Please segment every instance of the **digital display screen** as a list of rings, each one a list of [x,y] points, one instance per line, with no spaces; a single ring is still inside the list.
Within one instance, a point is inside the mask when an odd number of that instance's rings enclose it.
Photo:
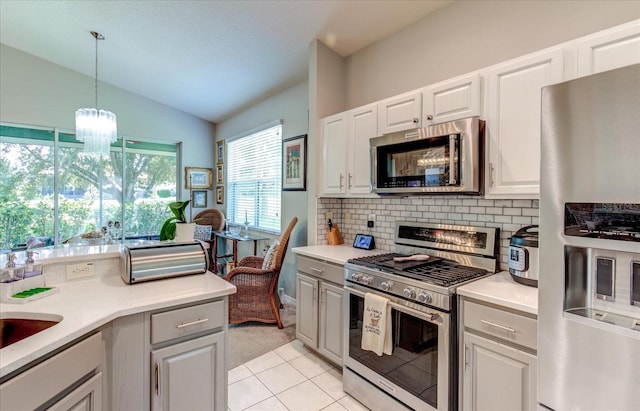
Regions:
[[[631,293],[631,299],[632,303],[636,302],[636,305],[640,305],[640,262],[633,261],[631,265],[632,274],[631,282],[632,286]]]
[[[510,252],[510,260],[513,261],[518,261],[519,259],[519,253],[517,249],[511,249]]]
[[[354,240],[354,242],[353,247],[357,248],[366,249],[373,249],[374,245],[373,236],[369,235],[359,234],[357,234]]]
[[[614,260],[607,258],[596,258],[596,295],[600,296],[613,298],[614,294]]]

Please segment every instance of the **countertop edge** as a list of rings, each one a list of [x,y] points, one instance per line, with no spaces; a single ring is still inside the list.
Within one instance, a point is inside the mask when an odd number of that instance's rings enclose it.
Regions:
[[[461,286],[457,288],[457,294],[461,296],[471,298],[533,315],[537,317],[538,313],[538,292],[537,288],[519,284],[512,280],[508,272],[500,272],[493,275],[472,282]]]

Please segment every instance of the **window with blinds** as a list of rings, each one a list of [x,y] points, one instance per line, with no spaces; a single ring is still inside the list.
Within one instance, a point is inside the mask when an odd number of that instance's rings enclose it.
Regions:
[[[280,123],[242,137],[227,142],[227,210],[228,218],[233,222],[243,224],[248,223],[250,228],[279,234],[281,225],[281,175],[282,169],[281,150],[282,140],[281,136],[282,128]]]

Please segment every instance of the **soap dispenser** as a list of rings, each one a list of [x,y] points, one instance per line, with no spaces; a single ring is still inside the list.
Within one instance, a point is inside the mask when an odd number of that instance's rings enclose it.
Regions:
[[[42,273],[42,263],[36,263],[34,258],[34,254],[37,254],[32,250],[25,250],[26,258],[24,264],[24,278],[29,278],[41,275]]]
[[[5,283],[9,283],[24,279],[24,268],[16,264],[16,257],[15,253],[9,253],[7,256],[7,262],[5,268],[0,271],[0,282]]]

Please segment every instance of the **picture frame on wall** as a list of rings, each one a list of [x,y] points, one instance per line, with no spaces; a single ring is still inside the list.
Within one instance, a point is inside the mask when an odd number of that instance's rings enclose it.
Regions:
[[[216,187],[216,203],[219,204],[224,204],[224,187]]]
[[[224,163],[225,153],[225,142],[226,141],[222,140],[216,142],[216,163],[218,164],[222,164]]]
[[[185,167],[185,189],[213,189],[213,171],[211,168],[189,167]]]
[[[223,184],[224,184],[224,165],[222,164],[218,164],[216,167],[216,184],[220,185]]]
[[[201,190],[193,190],[192,193],[191,203],[193,208],[206,208],[207,206],[207,191]]]
[[[282,191],[306,191],[306,180],[307,168],[306,164],[307,154],[307,134],[284,139],[282,145]]]

